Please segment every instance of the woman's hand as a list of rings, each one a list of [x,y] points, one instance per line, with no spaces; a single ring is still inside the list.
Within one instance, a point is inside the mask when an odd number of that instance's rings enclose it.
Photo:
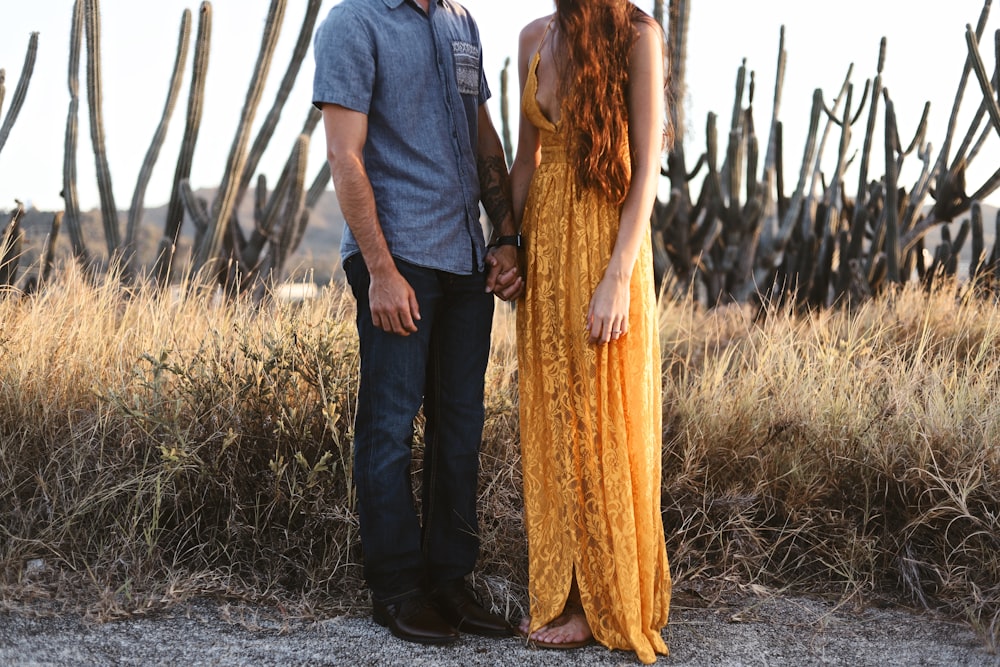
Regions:
[[[606,274],[597,287],[591,300],[586,319],[586,327],[589,333],[589,343],[594,344],[606,344],[627,334],[630,297],[630,276]]]

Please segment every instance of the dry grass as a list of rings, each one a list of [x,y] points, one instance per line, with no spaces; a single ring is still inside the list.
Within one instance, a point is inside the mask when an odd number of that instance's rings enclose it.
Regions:
[[[351,298],[334,289],[305,306],[210,303],[198,297],[161,298],[140,288],[126,293],[114,283],[91,287],[70,272],[39,296],[0,300],[0,534],[0,602],[9,607],[49,609],[78,604],[103,617],[152,609],[189,596],[210,593],[273,602],[298,615],[364,606],[350,472],[351,425],[357,363]],[[664,516],[675,579],[688,582],[725,582],[769,590],[812,591],[855,602],[888,601],[940,608],[968,620],[995,646],[1000,628],[1000,409],[1000,310],[994,303],[913,289],[849,312],[830,311],[803,318],[778,311],[759,323],[742,307],[706,312],[688,303],[664,303],[661,314],[664,392]],[[512,612],[523,603],[526,565],[520,510],[515,358],[511,312],[499,307],[489,376],[481,487],[482,560],[478,583],[495,604]]]

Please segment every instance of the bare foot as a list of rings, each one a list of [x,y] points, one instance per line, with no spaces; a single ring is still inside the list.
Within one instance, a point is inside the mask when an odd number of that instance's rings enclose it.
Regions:
[[[530,628],[531,618],[530,616],[524,616],[519,623],[518,630],[521,635],[527,636],[529,632]]]
[[[563,613],[550,623],[531,634],[529,639],[547,644],[576,644],[590,640],[593,636],[585,615],[581,607],[567,607]]]

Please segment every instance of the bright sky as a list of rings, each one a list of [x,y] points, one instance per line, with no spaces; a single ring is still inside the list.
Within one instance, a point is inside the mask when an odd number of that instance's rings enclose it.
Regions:
[[[895,102],[903,141],[909,143],[926,100],[932,101],[929,140],[940,147],[966,53],[965,26],[977,22],[984,0],[841,0],[824,4],[798,0],[692,0],[688,50],[687,126],[684,139],[691,164],[703,148],[706,113],[717,112],[722,129],[729,125],[737,69],[744,57],[757,75],[756,121],[759,129],[769,125],[780,25],[785,24],[788,61],[781,117],[785,124],[785,167],[794,174],[801,158],[813,90],[820,87],[829,101],[836,95],[849,65],[854,62],[856,89],[875,74],[881,36],[889,38],[884,80]],[[8,141],[0,153],[0,209],[10,208],[16,198],[44,209],[61,209],[63,141],[69,99],[66,84],[72,0],[6,1],[2,11],[4,39],[0,40],[0,68],[6,69],[5,115],[20,73],[31,31],[40,32],[39,54],[25,104]],[[118,208],[128,208],[141,164],[162,113],[183,8],[197,15],[198,3],[192,0],[101,0],[106,145]],[[191,179],[196,188],[219,185],[258,50],[269,0],[216,0],[213,4],[213,37],[203,121]],[[547,0],[465,0],[482,29],[487,75],[496,96],[490,106],[498,126],[499,73],[506,57],[516,58],[517,34],[526,22],[553,9]],[[310,52],[261,167],[273,186],[309,107],[313,66]],[[187,79],[147,195],[147,206],[166,202],[183,128]],[[258,124],[269,109],[300,27],[306,0],[289,0],[278,50],[257,118]],[[82,71],[78,190],[84,209],[98,205]],[[970,192],[1000,164],[1000,139],[992,135],[985,152],[969,171]],[[322,130],[314,134],[309,169],[314,174],[324,158]],[[999,21],[992,17],[980,52],[992,70],[992,38]],[[883,173],[879,133],[873,173]],[[969,95],[964,107],[969,117],[980,99]],[[863,129],[858,128],[853,146],[860,151]],[[903,184],[909,189],[915,176],[904,172]],[[338,1],[327,0],[320,18]],[[641,0],[638,4],[651,11],[653,0]],[[853,195],[856,185],[848,175],[848,192]],[[979,95],[974,79],[969,90]]]

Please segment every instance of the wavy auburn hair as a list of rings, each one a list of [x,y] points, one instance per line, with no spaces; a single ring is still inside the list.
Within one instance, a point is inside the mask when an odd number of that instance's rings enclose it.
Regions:
[[[560,95],[572,111],[562,117],[573,141],[573,156],[576,167],[576,179],[579,187],[604,193],[617,205],[625,199],[630,182],[630,167],[621,151],[628,141],[628,117],[627,104],[629,61],[632,48],[637,38],[635,23],[645,20],[656,26],[654,20],[628,0],[555,0],[557,26],[566,57],[559,72]]]

